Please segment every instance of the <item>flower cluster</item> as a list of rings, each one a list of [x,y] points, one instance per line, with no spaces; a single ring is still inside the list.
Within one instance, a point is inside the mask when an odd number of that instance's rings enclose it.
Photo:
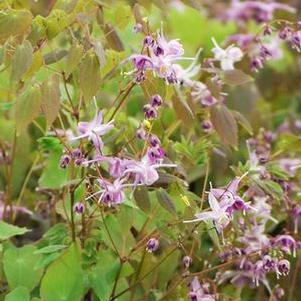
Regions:
[[[175,63],[181,60],[184,60],[188,58],[183,57],[184,51],[182,44],[177,40],[173,40],[167,41],[163,34],[162,29],[155,37],[150,35],[145,37],[143,43],[143,49],[142,54],[134,54],[129,58],[133,63],[135,67],[135,72],[136,76],[135,79],[138,84],[145,79],[145,72],[149,70],[150,71],[154,72],[155,76],[165,79],[166,83],[173,84],[179,81],[176,72]]]
[[[263,23],[272,20],[274,15],[275,11],[280,10],[286,11],[293,14],[296,10],[292,7],[288,5],[279,3],[275,1],[266,2],[260,1],[248,1],[232,0],[231,6],[228,9],[221,17],[224,20],[232,20],[238,22],[239,24],[243,24],[250,20],[253,20],[258,23]]]
[[[69,155],[63,155],[60,162],[61,168],[66,168],[73,159],[75,165],[82,165],[86,166],[95,164],[98,171],[97,164],[107,164],[108,170],[111,180],[105,179],[100,175],[96,180],[97,191],[91,194],[87,199],[97,197],[98,201],[108,206],[115,206],[121,203],[125,200],[125,189],[130,188],[134,189],[140,185],[145,185],[149,186],[153,184],[159,179],[159,175],[157,169],[164,167],[176,167],[176,165],[163,163],[165,154],[160,145],[160,141],[157,136],[150,134],[146,135],[149,147],[146,148],[146,152],[140,160],[107,156],[103,155],[103,150],[104,144],[101,137],[113,129],[113,121],[104,124],[101,111],[91,122],[79,122],[78,127],[79,136],[72,138],[72,141],[80,139],[84,139],[91,140],[95,149],[95,156],[91,159],[84,158],[80,149],[76,149]],[[154,110],[162,104],[162,98],[158,95],[152,96],[151,106]],[[84,211],[84,207],[80,205],[76,205],[75,212],[80,213]],[[146,110],[144,111],[147,116]]]

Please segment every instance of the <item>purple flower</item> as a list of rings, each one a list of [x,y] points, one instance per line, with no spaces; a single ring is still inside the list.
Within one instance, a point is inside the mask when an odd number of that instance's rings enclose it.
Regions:
[[[146,250],[151,253],[156,251],[159,247],[159,240],[156,238],[152,238],[150,239],[149,239],[146,245]]]
[[[148,48],[148,52],[149,56],[142,54],[134,54],[128,58],[133,61],[136,71],[142,73],[147,70],[152,70],[159,77],[165,79],[167,83],[171,83],[172,84],[178,82],[176,71],[175,63],[180,60],[189,59],[183,57],[184,51],[182,44],[177,40],[173,40],[167,41],[164,36],[162,31],[158,32],[156,41],[152,42],[152,37],[146,37],[144,41],[144,45]]]
[[[255,224],[250,228],[246,230],[245,229],[244,235],[241,237],[237,238],[237,241],[242,243],[246,245],[246,249],[245,250],[247,254],[256,251],[261,250],[266,247],[270,246],[270,241],[268,237],[266,236],[264,232],[265,228],[264,224]]]
[[[281,250],[286,253],[291,254],[291,250],[294,257],[296,256],[296,252],[297,244],[295,240],[292,236],[288,235],[279,235],[275,240],[273,244],[273,246],[280,247]]]
[[[294,32],[289,42],[290,42],[291,47],[295,50],[299,52],[301,51],[301,29],[300,31]]]
[[[291,214],[293,218],[294,224],[294,232],[297,233],[298,231],[298,224],[299,220],[301,217],[301,205],[296,205],[292,210]]]
[[[99,112],[91,122],[79,122],[78,125],[78,132],[81,134],[78,136],[73,138],[72,140],[78,140],[76,139],[86,138],[92,141],[95,147],[99,150],[103,147],[103,143],[100,137],[104,135],[110,131],[113,127],[113,120],[106,124],[102,123],[103,119],[102,112]]]
[[[212,41],[215,47],[211,50],[213,51],[215,60],[220,61],[221,67],[221,69],[225,71],[228,70],[233,70],[234,68],[234,64],[235,62],[239,62],[243,57],[243,53],[240,48],[236,47],[232,45],[229,46],[225,49],[223,49],[219,46],[214,38],[212,38]]]
[[[214,195],[214,197],[220,201],[220,206],[226,210],[230,215],[231,216],[233,212],[233,211],[237,211],[240,210],[244,212],[248,209],[256,209],[252,207],[243,201],[243,199],[237,194],[238,186],[241,180],[246,174],[240,177],[237,177],[233,180],[224,188],[211,188],[210,192]]]
[[[241,2],[238,0],[233,0],[230,7],[222,17],[224,19],[229,20],[233,20],[242,24],[252,19],[259,23],[266,22],[272,20],[275,10],[284,10],[293,13],[295,12],[295,9],[285,4],[274,2],[270,2],[266,3],[261,1],[245,1]]]
[[[222,231],[230,222],[231,218],[228,212],[227,211],[227,207],[222,207],[218,201],[217,200],[212,191],[210,191],[208,196],[209,206],[210,204],[211,211],[204,212],[196,214],[196,219],[195,219],[188,221],[184,221],[185,223],[192,222],[206,221],[210,220],[213,221],[218,232],[222,232]]]
[[[297,171],[301,166],[301,159],[295,159],[286,158],[278,160],[278,162],[279,166],[290,176],[294,177]]]
[[[282,275],[288,275],[288,274],[290,270],[290,262],[288,260],[284,259],[280,260],[277,264],[277,269],[279,274]]]
[[[131,185],[129,185],[123,184],[121,180],[117,179],[112,183],[106,180],[102,179],[98,179],[98,183],[101,189],[98,191],[89,196],[87,199],[89,199],[95,196],[100,194],[98,201],[98,202],[102,202],[110,207],[115,206],[123,202],[125,197],[124,190],[123,192],[124,187],[127,187]]]
[[[192,301],[215,301],[216,299],[216,297],[214,295],[210,294],[209,295],[208,284],[201,285],[197,277],[194,277],[189,286],[190,286],[190,291],[188,295],[189,299]]]
[[[20,214],[18,213],[32,215],[33,213],[33,212],[29,210],[25,207],[18,206],[12,205],[14,206],[7,206],[5,214],[4,213],[5,204],[0,199],[0,220],[7,219],[9,219],[9,216],[11,211],[16,214]]]
[[[157,170],[158,168],[165,167],[176,167],[176,165],[174,164],[164,164],[160,162],[154,164],[152,160],[150,160],[148,155],[146,155],[139,161],[129,160],[126,167],[124,174],[129,174],[134,176],[134,185],[144,184],[145,185],[151,185],[158,180],[159,176]]]

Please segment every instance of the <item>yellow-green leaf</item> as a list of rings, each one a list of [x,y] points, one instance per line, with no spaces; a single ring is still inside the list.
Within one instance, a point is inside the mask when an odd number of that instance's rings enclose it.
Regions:
[[[84,49],[82,45],[76,43],[72,45],[70,50],[66,58],[66,63],[65,70],[64,70],[68,77],[74,70],[75,70],[79,63],[81,58],[82,58]]]
[[[22,35],[27,29],[30,25],[32,20],[32,14],[27,10],[10,10],[8,11],[4,11],[0,12],[0,40],[4,40],[11,36],[13,36]]]
[[[39,116],[40,111],[41,97],[41,92],[39,87],[35,86],[31,87],[26,91],[22,94],[19,100],[17,100],[16,109],[16,122],[17,130],[20,132],[26,129],[27,125],[32,122],[35,118]]]
[[[234,147],[236,147],[238,142],[238,132],[237,123],[233,115],[224,104],[219,104],[212,107],[211,108],[210,112],[212,124],[213,124],[214,128],[225,143],[230,145]]]
[[[82,90],[85,101],[91,100],[96,94],[99,88],[100,84],[101,77],[100,74],[100,67],[98,59],[95,53],[87,53],[83,59],[79,67],[79,83],[81,90]]]
[[[56,118],[59,112],[60,104],[60,100],[59,79],[56,75],[51,78],[43,82],[41,89],[42,96],[41,100],[41,104],[42,112],[44,113],[47,123],[48,127],[49,125],[50,127]]]
[[[11,80],[14,81],[18,81],[22,78],[23,74],[27,72],[29,69],[32,63],[33,59],[33,49],[29,41],[26,41],[22,44],[17,46],[16,50],[12,59],[12,63]]]

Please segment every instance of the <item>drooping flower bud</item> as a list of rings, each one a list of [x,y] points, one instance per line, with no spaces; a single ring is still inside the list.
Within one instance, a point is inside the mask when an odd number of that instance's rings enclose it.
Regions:
[[[151,105],[154,107],[159,107],[161,106],[163,102],[161,96],[158,94],[154,95],[151,98]]]
[[[150,135],[149,139],[148,140],[151,146],[154,147],[161,145],[159,144],[161,143],[159,138],[155,135]]]
[[[287,260],[285,259],[283,259],[278,262],[277,266],[279,273],[283,275],[287,275],[289,273],[290,269],[290,262]]]
[[[156,251],[159,247],[159,240],[156,238],[152,238],[150,239],[149,239],[146,246],[146,250],[151,253]]]
[[[154,44],[154,40],[151,36],[147,35],[144,39],[143,44],[145,45],[143,46],[152,47]]]
[[[280,39],[286,40],[289,36],[291,32],[291,28],[286,26],[287,27],[285,27],[280,31],[278,35]]]
[[[74,212],[78,214],[83,214],[85,210],[85,207],[83,203],[79,202],[75,204],[73,210],[74,208]]]
[[[154,46],[153,50],[155,55],[155,56],[159,56],[164,55],[164,50],[161,46],[158,45]]]
[[[80,149],[78,148],[74,150],[73,150],[71,154],[71,157],[74,159],[81,158],[82,157],[82,153]]]
[[[136,23],[133,28],[133,31],[134,33],[138,33],[142,31],[143,27],[141,23]]]
[[[68,166],[71,160],[70,156],[68,155],[63,155],[60,160],[59,166],[64,169]]]
[[[143,107],[143,111],[146,119],[156,119],[158,115],[156,108],[152,107],[152,106],[148,104]]]
[[[251,61],[250,67],[252,72],[259,72],[257,71],[263,67],[263,63],[261,58],[258,58],[254,57]]]
[[[213,127],[212,123],[210,122],[212,121],[206,120],[202,122],[202,128],[205,133],[207,133],[211,132],[211,131]]]
[[[136,131],[136,135],[137,139],[144,140],[146,137],[146,133],[144,129],[145,128],[140,128]]]
[[[271,35],[273,31],[271,26],[270,25],[266,25],[263,32],[264,35],[267,36]]]
[[[189,268],[192,263],[192,258],[189,256],[187,255],[183,257],[182,262],[184,266],[184,267]]]

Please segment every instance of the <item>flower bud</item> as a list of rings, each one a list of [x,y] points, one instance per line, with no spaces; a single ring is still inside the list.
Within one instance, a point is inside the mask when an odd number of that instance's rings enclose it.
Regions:
[[[187,255],[183,257],[182,262],[185,267],[185,268],[189,268],[192,263],[192,258],[189,256]]]
[[[157,94],[155,95],[153,95],[151,99],[151,105],[154,107],[159,107],[161,106],[163,102],[161,96]]]
[[[74,208],[74,212],[78,214],[83,214],[85,209],[85,207],[83,203],[79,202],[75,204],[73,210]]]
[[[159,56],[164,55],[164,50],[161,46],[158,45],[154,46],[153,50],[155,55],[155,56]]]
[[[59,166],[64,169],[68,166],[71,160],[70,156],[68,155],[63,155],[60,160]]]
[[[261,58],[253,58],[251,61],[250,67],[252,72],[259,72],[257,71],[263,67],[263,63]]]
[[[146,246],[146,250],[151,253],[156,251],[159,247],[159,240],[156,238],[152,238],[150,239],[149,239]]]
[[[278,262],[277,266],[279,273],[283,275],[287,275],[289,273],[290,269],[290,262],[287,260],[285,259],[283,259]]]
[[[133,28],[133,31],[134,33],[138,33],[142,31],[143,27],[141,23],[136,23]]]
[[[156,119],[158,115],[156,108],[152,107],[152,106],[148,104],[143,107],[143,111],[146,119]]]
[[[82,157],[82,153],[80,149],[78,148],[74,150],[73,150],[71,154],[71,157],[74,159],[81,158]]]
[[[280,39],[286,40],[291,32],[291,28],[290,28],[286,26],[287,27],[285,27],[280,31],[278,35]]]
[[[264,35],[267,36],[271,35],[273,31],[271,26],[267,25],[266,25],[263,32]]]
[[[135,83],[138,84],[142,83],[145,79],[145,75],[143,71],[139,71],[141,72],[137,72],[135,76]]]
[[[144,140],[146,137],[146,133],[144,129],[143,128],[139,128],[136,132],[136,135],[137,139]]]
[[[155,135],[150,135],[149,139],[148,140],[151,146],[154,147],[161,145],[159,144],[161,143],[159,138]]]
[[[145,46],[150,47],[154,45],[154,40],[151,36],[147,35],[144,39],[143,43],[144,45]]]
[[[202,122],[202,126],[203,130],[205,133],[209,133],[212,129],[213,127],[212,123],[208,120],[206,120]]]

